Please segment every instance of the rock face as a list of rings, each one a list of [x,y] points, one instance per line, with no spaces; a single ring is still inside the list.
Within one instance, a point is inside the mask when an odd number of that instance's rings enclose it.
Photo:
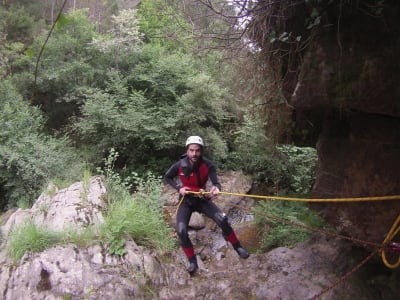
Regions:
[[[65,189],[59,190],[54,186],[49,186],[46,192],[42,194],[34,204],[30,210],[19,209],[9,218],[7,222],[2,228],[3,234],[6,235],[12,226],[17,226],[28,219],[32,220],[37,224],[55,230],[61,230],[69,227],[78,228],[94,224],[100,224],[104,221],[101,211],[105,206],[100,197],[106,192],[104,184],[100,177],[92,177],[88,183],[78,182]]]
[[[66,189],[56,191],[50,195],[42,195],[30,210],[18,210],[11,213],[1,227],[3,240],[0,246],[0,298],[5,300],[28,299],[239,299],[308,299],[323,292],[323,299],[395,299],[399,292],[397,283],[381,289],[370,285],[356,274],[338,288],[333,289],[333,283],[356,263],[352,258],[352,246],[349,242],[316,236],[307,243],[294,249],[278,248],[266,254],[253,254],[246,260],[242,260],[223,238],[219,229],[207,222],[201,228],[190,232],[199,260],[200,271],[196,276],[190,277],[186,270],[187,262],[181,249],[163,255],[136,245],[133,239],[125,244],[126,254],[122,257],[109,255],[105,245],[97,244],[87,247],[79,247],[73,244],[59,245],[48,249],[40,253],[26,253],[20,261],[14,263],[7,255],[7,237],[11,229],[29,219],[39,225],[43,225],[52,230],[73,226],[80,228],[90,225],[101,226],[103,219],[101,212],[105,205],[102,200],[106,189],[100,177],[93,177],[87,184],[77,183]],[[242,193],[250,188],[245,178],[239,173],[232,173],[222,177],[224,184],[235,183],[229,188],[233,191]],[[229,199],[218,204],[229,210],[229,203],[240,206],[243,199]],[[247,240],[242,234],[246,231],[236,230],[245,247]],[[379,297],[383,291],[390,296]],[[325,294],[323,289],[331,287]],[[168,198],[168,194],[163,194],[163,198]]]
[[[397,62],[400,50],[397,44],[389,41],[398,40],[400,28],[393,11],[399,11],[400,7],[398,2],[387,3],[380,12],[359,9],[355,1],[350,1],[342,7],[338,7],[337,2],[327,6],[321,14],[321,21],[332,26],[321,26],[315,29],[315,35],[304,54],[302,64],[298,66],[300,73],[295,84],[287,84],[291,104],[294,108],[297,124],[315,137],[319,158],[319,162],[313,194],[316,197],[356,197],[400,195],[400,92],[398,85],[400,78],[400,66]],[[343,232],[355,237],[381,243],[400,211],[400,198],[396,201],[353,204],[321,205],[317,206],[323,216]],[[373,17],[376,12],[378,17]]]
[[[331,121],[324,129],[318,142],[319,164],[313,195],[319,197],[358,197],[400,195],[400,121],[382,116],[359,114],[354,114],[347,120],[343,120],[339,123]],[[392,201],[381,201],[339,204],[317,205],[323,217],[343,232],[356,238],[378,243],[382,242],[400,212],[400,199]]]

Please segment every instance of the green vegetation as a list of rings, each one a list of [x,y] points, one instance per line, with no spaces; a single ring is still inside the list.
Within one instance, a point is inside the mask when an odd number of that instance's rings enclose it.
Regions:
[[[125,240],[132,239],[138,244],[162,251],[166,251],[172,249],[174,245],[173,239],[171,239],[171,230],[161,216],[163,215],[163,203],[160,196],[162,187],[162,183],[161,178],[156,176],[151,173],[147,173],[144,177],[139,177],[135,172],[128,177],[122,180],[120,175],[114,171],[113,167],[119,153],[111,149],[109,158],[105,160],[105,166],[102,173],[107,174],[106,179],[106,184],[108,192],[108,207],[106,213],[105,222],[101,228],[101,240],[105,242],[109,247],[109,253],[117,255],[123,255],[126,251],[124,248]],[[132,194],[128,191],[132,188],[133,184],[136,191]]]
[[[78,154],[69,144],[69,139],[65,137],[56,138],[43,132],[44,122],[43,116],[37,107],[31,106],[21,96],[9,80],[2,80],[0,84],[0,125],[2,129],[0,135],[0,183],[8,203],[0,203],[0,208],[7,206],[11,207],[19,203],[25,203],[32,204],[39,194],[40,189],[52,178],[56,178],[73,180],[78,178],[77,174],[81,173],[82,168]]]
[[[299,147],[291,145],[279,145],[277,148],[281,156],[281,171],[280,188],[288,190],[288,193],[293,193],[299,196],[308,196],[314,183],[315,175],[314,176],[316,170],[318,158],[316,149],[309,147]]]
[[[275,201],[260,201],[254,209],[256,220],[261,237],[262,250],[266,251],[279,246],[293,247],[297,244],[303,242],[309,237],[312,232],[303,227],[290,224],[290,222],[315,228],[320,228],[325,225],[322,219],[313,211],[308,208],[307,205],[301,202]],[[310,193],[314,180],[314,175],[317,162],[316,150],[308,147],[299,147],[288,145],[282,145],[277,148],[277,153],[280,157],[279,163],[275,169],[275,179],[271,181],[271,185],[276,185],[273,189],[279,191],[280,195],[284,194],[296,197],[307,197]]]
[[[306,204],[297,202],[260,201],[253,211],[255,215],[258,226],[258,229],[261,234],[261,247],[260,251],[267,251],[273,248],[282,246],[291,248],[308,239],[312,231],[301,226],[306,226],[317,229],[322,228],[325,224],[323,220],[314,212],[307,208]],[[298,223],[300,226],[293,225]]]
[[[279,176],[279,166],[280,160],[277,159],[277,153],[274,144],[266,135],[264,131],[262,122],[258,119],[246,115],[243,124],[235,133],[234,147],[236,151],[234,152],[235,162],[249,174],[253,174],[256,179],[260,181],[266,181],[271,180],[275,182]]]
[[[59,245],[71,243],[81,247],[86,247],[101,241],[98,236],[99,236],[95,228],[89,227],[78,231],[76,228],[68,228],[62,231],[52,231],[45,227],[36,225],[32,221],[28,221],[20,225],[13,227],[8,236],[7,247],[7,254],[16,262],[21,259],[24,254],[30,252],[41,252],[49,248]]]
[[[173,249],[173,239],[171,239],[171,229],[167,227],[162,217],[162,210],[160,206],[154,208],[152,205],[159,199],[159,194],[155,197],[151,195],[142,195],[137,195],[133,198],[127,195],[124,199],[120,199],[111,206],[106,217],[105,223],[102,229],[102,238],[109,246],[109,253],[117,255],[121,255],[125,254],[124,243],[125,239],[133,239],[137,244],[164,251]]]
[[[230,39],[218,39],[217,33],[222,31],[237,38],[237,26],[232,26],[218,11],[233,14],[234,7],[219,3],[218,10],[209,15],[206,7],[197,1],[188,2],[142,0],[135,9],[124,9],[120,1],[104,0],[97,8],[66,9],[57,21],[50,37],[48,33],[58,12],[56,6],[49,6],[48,1],[29,2],[16,0],[0,3],[0,181],[0,210],[18,206],[28,208],[50,182],[62,182],[64,186],[79,179],[84,169],[86,180],[103,161],[106,167],[96,171],[106,177],[108,206],[105,225],[97,231],[63,233],[64,238],[55,238],[52,232],[41,244],[97,239],[109,245],[111,254],[123,254],[125,241],[130,238],[141,244],[161,250],[170,249],[169,230],[160,218],[162,214],[159,196],[161,185],[160,177],[172,161],[176,160],[184,150],[183,145],[187,135],[200,134],[206,142],[206,155],[216,161],[220,169],[241,169],[261,182],[274,185],[278,189],[295,195],[306,195],[312,185],[316,159],[315,149],[278,145],[266,129],[271,126],[250,103],[263,103],[266,95],[255,95],[250,91],[272,80],[246,74],[238,65],[254,72],[252,58],[246,59],[241,54],[251,55],[240,39],[235,38],[235,52],[230,52]],[[45,234],[42,229],[31,226],[24,230]]]
[[[234,134],[235,152],[233,152],[234,162],[260,182],[266,182],[275,186],[275,190],[284,190],[288,193],[305,196],[309,193],[314,182],[314,176],[318,159],[316,149],[311,147],[299,147],[291,145],[275,145],[272,140],[267,137],[264,130],[263,125],[260,120],[249,116],[245,116],[244,122],[238,131]],[[228,167],[235,168],[234,164]]]
[[[17,262],[26,252],[39,252],[56,245],[71,243],[84,247],[96,243],[104,243],[108,248],[109,253],[113,255],[123,255],[127,252],[124,248],[125,240],[132,239],[138,244],[163,252],[170,250],[174,247],[174,242],[171,236],[171,230],[162,218],[162,203],[160,202],[161,180],[151,174],[147,174],[146,178],[135,177],[136,192],[131,195],[126,184],[121,181],[119,175],[108,169],[108,174],[112,176],[106,178],[107,187],[111,188],[112,194],[108,190],[108,205],[105,215],[105,222],[98,228],[90,227],[78,230],[71,228],[56,232],[51,231],[46,228],[35,225],[31,221],[15,227],[10,231],[7,247],[8,254]],[[118,157],[117,152],[113,152],[113,158]],[[108,162],[114,163],[111,157]]]
[[[69,11],[61,15],[50,38],[47,40],[49,26],[37,21],[38,15],[28,15],[36,10],[26,6],[0,5],[0,11],[4,21],[0,23],[0,62],[2,83],[0,87],[0,124],[4,129],[0,137],[0,193],[3,197],[0,209],[21,205],[27,207],[36,199],[47,182],[77,180],[84,167],[94,170],[113,147],[119,149],[120,155],[116,167],[129,173],[134,170],[141,173],[149,171],[161,175],[170,163],[180,155],[185,138],[190,134],[201,134],[209,143],[208,154],[218,160],[226,158],[228,150],[224,135],[224,123],[232,112],[224,103],[226,99],[226,89],[216,83],[209,66],[203,64],[205,57],[200,61],[177,41],[166,40],[164,36],[182,27],[180,35],[190,33],[180,25],[172,24],[171,19],[186,22],[172,6],[158,8],[152,1],[142,1],[139,10],[120,10],[116,15],[109,15],[108,27],[103,32],[99,32],[87,9]],[[13,41],[21,39],[18,33],[24,25],[24,32],[31,37],[19,46]],[[185,40],[186,46],[190,45],[190,36],[180,36],[179,40]],[[158,12],[163,12],[163,19],[158,18]],[[25,23],[17,21],[24,16]],[[27,28],[34,23],[35,28]]]
[[[59,234],[52,232],[45,228],[36,226],[32,221],[23,224],[12,229],[8,237],[8,253],[14,261],[18,261],[25,253],[29,251],[36,252],[40,252],[59,243],[60,242],[60,238]]]

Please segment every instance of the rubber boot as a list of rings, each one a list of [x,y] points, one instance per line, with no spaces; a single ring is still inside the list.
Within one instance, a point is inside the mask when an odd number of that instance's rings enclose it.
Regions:
[[[189,260],[189,264],[188,271],[191,276],[193,276],[196,272],[198,269],[198,265],[197,261],[196,256],[194,256],[188,259]]]

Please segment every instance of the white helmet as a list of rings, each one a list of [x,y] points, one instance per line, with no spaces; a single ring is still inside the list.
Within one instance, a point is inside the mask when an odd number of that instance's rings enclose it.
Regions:
[[[187,138],[186,143],[186,147],[191,144],[197,144],[203,147],[204,145],[203,139],[199,136],[191,136]]]

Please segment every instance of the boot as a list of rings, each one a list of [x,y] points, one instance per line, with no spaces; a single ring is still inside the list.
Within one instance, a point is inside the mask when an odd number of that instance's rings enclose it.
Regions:
[[[245,249],[239,244],[235,249],[238,254],[241,258],[246,259],[250,256],[249,252]]]
[[[193,258],[189,258],[189,264],[188,271],[191,276],[193,276],[196,272],[198,270],[198,266],[196,256],[191,257]]]

